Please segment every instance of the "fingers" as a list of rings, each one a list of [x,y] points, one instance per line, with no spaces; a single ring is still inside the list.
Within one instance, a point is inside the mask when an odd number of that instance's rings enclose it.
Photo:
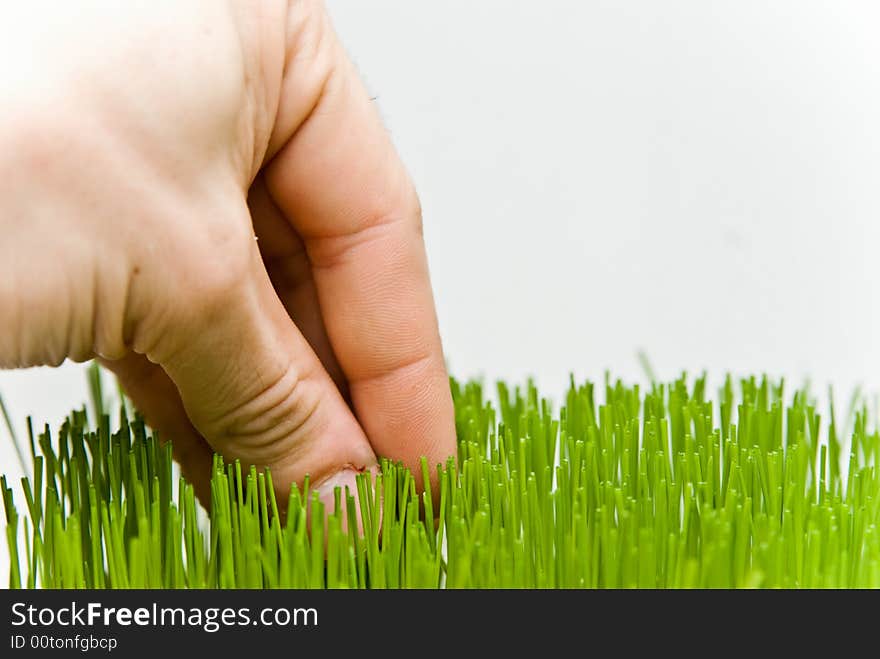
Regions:
[[[296,326],[307,340],[345,399],[348,395],[347,383],[329,342],[320,309],[311,267],[302,241],[270,197],[262,176],[258,176],[249,190],[248,204],[263,261],[276,293]]]
[[[202,258],[179,288],[178,298],[160,345],[150,357],[160,363],[175,384],[187,414],[197,431],[228,460],[240,459],[242,463],[271,468],[277,490],[285,497],[291,482],[301,483],[307,473],[315,485],[343,479],[354,485],[354,474],[375,464],[375,457],[358,423],[305,339],[292,323],[272,287],[253,240],[231,240],[220,258]],[[250,220],[242,207],[241,224],[250,227]]]
[[[455,438],[451,398],[435,314],[422,235],[419,203],[409,178],[361,82],[323,19],[304,31],[321,32],[306,39],[301,35],[291,49],[313,47],[306,66],[289,68],[284,79],[277,132],[285,142],[265,171],[269,193],[305,242],[330,343],[350,386],[354,409],[376,452],[403,461],[418,474],[418,459],[424,454],[433,465],[455,453]],[[305,89],[315,93],[310,112],[301,120],[301,108],[311,98]],[[306,60],[294,51],[287,59]]]

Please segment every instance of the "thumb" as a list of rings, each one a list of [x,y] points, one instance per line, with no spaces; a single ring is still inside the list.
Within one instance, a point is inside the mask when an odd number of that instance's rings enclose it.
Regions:
[[[184,283],[187,294],[170,308],[178,307],[150,359],[159,363],[176,385],[188,417],[212,448],[228,459],[271,469],[278,495],[285,501],[291,482],[301,484],[307,474],[331,510],[334,486],[348,487],[356,494],[356,473],[375,467],[376,458],[364,433],[305,338],[294,325],[272,287],[249,229],[246,238],[221,259],[212,258],[194,268]]]

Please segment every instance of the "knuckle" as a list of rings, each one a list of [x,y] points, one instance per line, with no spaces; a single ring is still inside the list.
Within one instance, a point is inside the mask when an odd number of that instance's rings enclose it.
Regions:
[[[291,63],[295,62],[298,75],[302,74],[303,70],[316,65],[315,73],[322,72],[326,74],[335,55],[335,34],[326,8],[322,0],[297,0],[290,9],[288,15],[287,44],[287,56]]]
[[[300,50],[304,48],[314,51],[325,40],[329,29],[329,18],[324,0],[297,0],[291,4],[290,13],[291,28],[292,36],[296,37],[294,42]]]
[[[284,460],[296,460],[305,447],[304,439],[309,436],[320,405],[320,398],[310,386],[310,381],[294,368],[288,368],[280,375],[258,386],[240,403],[207,420],[206,436],[214,438],[224,452],[253,464],[272,465]]]
[[[314,236],[309,239],[308,252],[313,267],[320,269],[331,269],[344,265],[352,260],[362,250],[378,247],[392,253],[398,253],[407,245],[411,246],[423,240],[423,225],[420,201],[411,183],[407,183],[401,193],[395,195],[393,203],[376,205],[358,221],[344,231],[322,236]],[[413,243],[411,234],[416,234],[417,240]]]

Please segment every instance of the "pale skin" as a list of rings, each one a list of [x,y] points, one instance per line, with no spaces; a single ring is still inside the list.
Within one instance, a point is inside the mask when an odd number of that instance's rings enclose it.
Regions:
[[[176,457],[205,500],[212,452],[270,469],[279,492],[308,475],[329,503],[335,486],[354,488],[356,473],[376,469],[378,455],[400,460],[416,470],[422,454],[435,466],[456,452],[453,412],[427,267],[418,195],[355,69],[335,35],[321,3],[308,0],[195,0],[30,2],[0,12],[0,368],[18,368],[97,358],[118,376],[130,397],[162,437],[173,438]]]

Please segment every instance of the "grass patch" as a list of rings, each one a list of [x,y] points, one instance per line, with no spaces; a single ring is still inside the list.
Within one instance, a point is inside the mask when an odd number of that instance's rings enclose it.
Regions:
[[[438,469],[441,484],[439,503],[418,492],[408,470],[384,460],[379,478],[359,477],[357,498],[339,489],[329,515],[308,485],[290,488],[286,517],[279,516],[271,475],[214,457],[210,516],[200,509],[189,484],[175,476],[169,444],[159,442],[140,417],[121,410],[121,423],[111,432],[98,377],[90,380],[98,423],[90,424],[86,409],[73,412],[56,433],[29,431],[31,476],[21,479],[25,506],[20,514],[5,476],[2,483],[12,588],[206,588],[477,588],[880,587],[880,435],[863,402],[854,397],[844,431],[831,409],[825,424],[807,390],[786,398],[783,383],[764,378],[726,379],[712,402],[703,376],[690,383],[684,376],[669,385],[653,384],[648,392],[606,379],[599,404],[597,385],[572,383],[557,413],[532,384],[512,390],[498,383],[496,405],[488,401],[481,384],[452,382],[459,446],[459,460],[421,470]],[[361,516],[364,533],[348,532]]]

